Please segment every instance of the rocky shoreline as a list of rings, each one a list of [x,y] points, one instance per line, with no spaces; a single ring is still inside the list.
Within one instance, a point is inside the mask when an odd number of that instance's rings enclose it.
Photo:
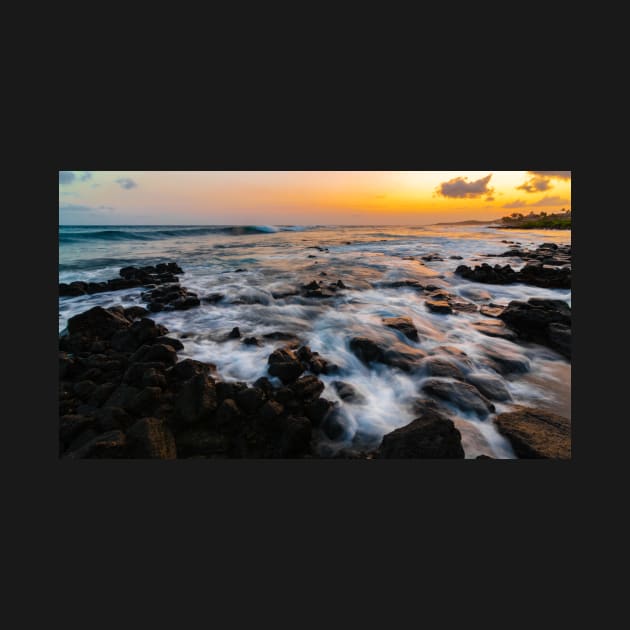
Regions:
[[[76,296],[125,288],[144,287],[141,296],[147,307],[94,307],[68,320],[67,332],[59,337],[60,388],[59,393],[59,456],[65,459],[100,459],[281,458],[302,459],[328,457],[355,459],[418,458],[464,458],[461,434],[449,416],[449,404],[493,423],[507,437],[518,457],[570,458],[570,421],[531,407],[496,415],[495,402],[509,402],[510,396],[500,378],[474,372],[467,357],[455,349],[436,356],[402,343],[386,347],[375,338],[351,337],[348,347],[365,365],[382,364],[408,372],[422,368],[428,376],[418,392],[414,421],[385,435],[378,448],[325,448],[344,436],[338,403],[323,398],[324,384],[317,376],[339,374],[338,367],[289,335],[267,336],[287,343],[268,354],[267,375],[252,383],[222,381],[214,365],[189,359],[179,360],[177,354],[184,344],[169,335],[167,328],[148,317],[153,312],[194,308],[204,302],[215,303],[223,299],[219,293],[201,298],[181,285],[177,277],[185,272],[174,261],[150,267],[127,267],[120,270],[120,278],[101,283],[59,284],[60,296]],[[526,302],[513,301],[506,307],[489,304],[480,308],[490,319],[474,324],[485,335],[545,344],[571,360],[571,310],[564,301],[531,299]],[[476,304],[436,286],[411,283],[426,296],[425,304],[428,311],[446,316],[480,310]],[[546,277],[548,265],[566,265],[570,250],[542,246],[534,252],[511,250],[503,254],[537,261],[534,282]],[[330,298],[347,288],[341,280],[326,282],[316,280],[296,288],[295,294],[308,298]],[[520,358],[488,351],[487,362],[500,374],[526,372],[530,366]],[[409,317],[383,318],[383,326],[414,342],[423,339]],[[360,404],[362,396],[341,378],[331,383],[344,404]],[[260,345],[258,338],[247,337],[241,343]],[[234,328],[227,338],[240,339],[240,329]]]

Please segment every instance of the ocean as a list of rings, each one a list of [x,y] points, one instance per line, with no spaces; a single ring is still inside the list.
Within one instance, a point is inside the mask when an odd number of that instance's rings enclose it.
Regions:
[[[179,282],[202,298],[201,306],[185,311],[164,311],[150,315],[185,344],[178,356],[214,363],[221,379],[251,382],[267,374],[267,357],[285,342],[263,338],[266,333],[288,332],[341,368],[339,375],[319,376],[326,386],[322,397],[338,402],[343,412],[344,435],[331,449],[358,443],[377,446],[383,435],[414,420],[413,403],[426,376],[420,371],[406,372],[381,364],[364,365],[348,348],[351,337],[368,336],[387,346],[415,349],[438,356],[464,351],[467,355],[470,370],[496,376],[485,355],[489,351],[521,357],[531,366],[527,373],[501,377],[513,401],[495,404],[498,413],[512,409],[514,405],[537,406],[570,418],[571,363],[549,348],[484,335],[472,325],[488,318],[478,312],[457,312],[448,316],[427,311],[423,293],[411,287],[386,285],[411,281],[434,285],[475,303],[506,305],[512,300],[527,300],[532,297],[559,299],[571,304],[571,290],[545,289],[522,284],[496,285],[470,282],[452,273],[458,265],[509,264],[518,269],[525,263],[517,258],[492,258],[512,247],[504,241],[513,241],[528,249],[545,242],[571,243],[569,230],[504,230],[481,226],[59,226],[59,282],[85,281],[98,282],[117,277],[120,267],[175,261],[185,270]],[[515,456],[507,440],[498,433],[490,419],[482,420],[453,407],[451,416],[460,431],[466,458],[484,454],[501,459]],[[63,333],[69,318],[94,306],[144,305],[139,288],[59,299],[59,333]],[[312,281],[342,282],[347,288],[326,299],[287,294]],[[397,331],[383,326],[383,317],[410,316],[419,333],[419,341],[412,341]],[[337,379],[352,384],[362,397],[362,402],[350,404],[341,400],[331,383]],[[261,346],[243,344],[240,339],[225,340],[226,334],[237,325],[243,336],[265,340]],[[203,302],[203,296],[222,294],[216,303]],[[433,254],[439,258],[423,261],[421,257]]]

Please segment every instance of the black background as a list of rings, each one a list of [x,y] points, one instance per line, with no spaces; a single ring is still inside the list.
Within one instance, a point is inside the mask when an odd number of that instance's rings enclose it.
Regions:
[[[602,397],[608,373],[588,371],[601,342],[589,323],[588,269],[593,249],[606,239],[606,231],[595,215],[591,171],[579,164],[589,126],[576,130],[570,70],[556,69],[543,85],[531,86],[526,70],[535,62],[523,56],[510,84],[499,69],[470,60],[429,75],[427,58],[403,74],[392,72],[397,66],[349,70],[335,83],[329,73],[289,69],[273,83],[262,65],[232,75],[232,82],[220,82],[212,63],[206,73],[181,75],[158,65],[118,84],[118,75],[95,76],[76,93],[57,86],[38,125],[46,128],[32,150],[45,159],[37,174],[29,170],[28,206],[20,218],[29,237],[12,242],[25,295],[16,328],[11,399],[18,402],[4,420],[23,433],[8,448],[19,462],[15,477],[7,477],[16,506],[11,515],[20,556],[15,581],[46,592],[54,619],[146,625],[154,620],[175,624],[231,625],[288,623],[296,627],[311,623],[358,626],[368,619],[382,624],[531,623],[567,622],[583,562],[593,557],[587,542],[596,532],[585,529],[585,520],[594,510],[605,523],[607,494],[594,476],[611,438],[601,430]],[[57,170],[164,170],[573,170],[572,196],[577,205],[573,235],[573,459],[569,461],[284,461],[68,462],[57,459]],[[552,613],[538,616],[547,605]]]

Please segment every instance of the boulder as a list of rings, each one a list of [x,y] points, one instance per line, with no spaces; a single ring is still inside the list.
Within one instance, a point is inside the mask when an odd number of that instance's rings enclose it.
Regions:
[[[452,309],[450,305],[446,300],[430,299],[425,299],[425,307],[430,311],[434,313],[443,314],[452,314]]]
[[[461,442],[461,435],[449,418],[437,411],[427,409],[422,416],[415,419],[409,424],[394,431],[384,436],[377,453],[377,457],[394,459],[407,458],[464,458],[464,452]]]
[[[461,380],[463,380],[464,376],[462,371],[454,361],[440,356],[430,356],[422,361],[421,365],[426,371],[429,376],[446,377]]]
[[[197,374],[183,384],[175,400],[175,407],[177,416],[180,421],[186,424],[191,424],[204,421],[208,421],[217,407],[217,400],[214,382],[203,374]]]
[[[538,409],[522,407],[515,411],[499,414],[495,419],[496,426],[500,433],[508,439],[518,457],[525,458],[571,459],[571,425],[570,420],[561,416]]]
[[[163,420],[151,417],[146,417],[139,420],[129,428],[127,435],[129,439],[131,451],[134,457],[155,459],[174,460],[177,456],[176,444],[173,435]]]
[[[516,373],[524,373],[530,371],[530,361],[524,356],[504,349],[493,348],[485,350],[485,354],[489,361],[489,366],[501,374],[506,375]]]
[[[393,317],[383,319],[383,323],[388,327],[397,330],[410,339],[417,342],[419,339],[417,330],[410,317]]]
[[[489,374],[477,373],[470,373],[465,376],[466,381],[475,387],[488,399],[502,402],[511,400],[511,396],[503,381],[500,377]]]
[[[365,397],[357,391],[355,387],[349,383],[341,381],[333,381],[331,384],[334,388],[339,396],[344,402],[354,404],[362,404],[366,402]]]
[[[114,430],[96,436],[81,446],[66,453],[64,458],[71,459],[96,458],[102,459],[120,458],[125,456],[125,449],[127,445],[127,440],[125,434],[119,430]]]
[[[425,381],[422,386],[422,390],[443,400],[450,402],[464,411],[472,411],[480,417],[484,418],[491,412],[495,410],[494,405],[482,395],[480,391],[471,384],[457,381],[452,381],[442,380],[438,378],[430,378]]]
[[[83,333],[92,337],[97,337],[108,339],[117,331],[130,327],[130,322],[123,316],[100,307],[96,306],[88,310],[69,319],[67,326],[69,334]]]
[[[294,351],[288,348],[282,348],[274,351],[268,358],[268,371],[271,376],[277,376],[285,384],[293,382],[304,372],[304,368],[301,362],[296,355]]]

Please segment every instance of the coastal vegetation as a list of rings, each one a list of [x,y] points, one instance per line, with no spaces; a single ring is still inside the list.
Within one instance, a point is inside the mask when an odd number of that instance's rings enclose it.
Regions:
[[[502,218],[498,227],[504,228],[523,229],[571,229],[571,209],[562,209],[560,212],[549,214],[543,211],[537,214],[532,212],[526,215],[516,212],[508,216]]]

